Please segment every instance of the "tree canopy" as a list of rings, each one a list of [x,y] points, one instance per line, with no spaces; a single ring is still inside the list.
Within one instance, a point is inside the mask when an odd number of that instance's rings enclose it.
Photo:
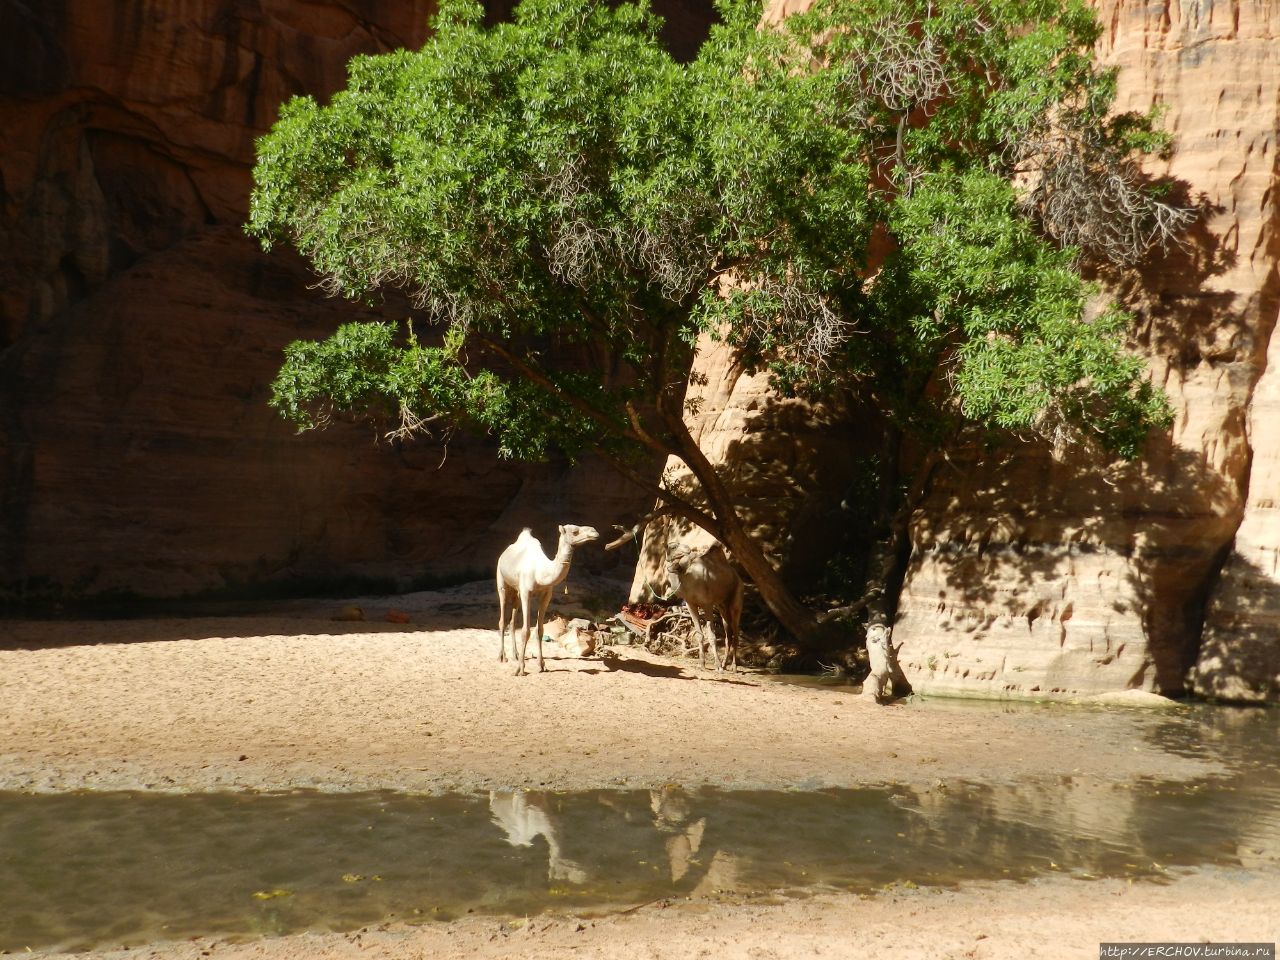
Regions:
[[[1112,114],[1116,78],[1092,62],[1097,22],[1081,0],[817,0],[809,11],[762,29],[758,2],[720,0],[720,20],[692,63],[678,64],[658,42],[658,21],[643,2],[610,6],[591,0],[521,0],[513,22],[486,27],[476,1],[445,0],[424,48],[353,59],[347,87],[323,106],[307,96],[291,100],[259,147],[249,231],[266,246],[287,241],[308,258],[329,293],[364,299],[396,286],[412,296],[416,324],[348,323],[325,341],[291,344],[274,387],[274,405],[302,428],[319,426],[337,411],[389,416],[403,435],[447,425],[487,432],[511,458],[596,450],[633,478],[636,451],[682,456],[703,488],[699,502],[655,489],[675,511],[726,540],[776,614],[800,630],[756,545],[745,535],[727,490],[684,427],[685,393],[696,339],[704,332],[731,342],[746,370],[768,369],[779,390],[817,395],[836,384],[860,386],[901,426],[936,432],[962,422],[1023,434],[1085,440],[1121,456],[1134,457],[1151,427],[1168,421],[1167,405],[1125,343],[1128,318],[1081,278],[1082,255],[1130,262],[1175,235],[1187,216],[1145,188],[1135,158],[1166,143],[1148,117]],[[598,370],[572,359],[588,347],[608,358]]]

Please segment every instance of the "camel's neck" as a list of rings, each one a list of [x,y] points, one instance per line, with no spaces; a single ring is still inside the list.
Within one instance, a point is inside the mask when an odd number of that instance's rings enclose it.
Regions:
[[[555,586],[566,578],[570,568],[575,548],[563,538],[561,538],[555,558],[539,565],[537,581],[541,586]]]

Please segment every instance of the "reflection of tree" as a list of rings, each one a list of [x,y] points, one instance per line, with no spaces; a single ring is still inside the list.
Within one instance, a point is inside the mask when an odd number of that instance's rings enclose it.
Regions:
[[[665,845],[672,883],[678,883],[687,875],[692,865],[696,864],[706,826],[706,817],[694,818],[691,814],[690,800],[685,791],[669,786],[650,791],[650,804],[653,811],[655,828],[662,833],[668,834]]]

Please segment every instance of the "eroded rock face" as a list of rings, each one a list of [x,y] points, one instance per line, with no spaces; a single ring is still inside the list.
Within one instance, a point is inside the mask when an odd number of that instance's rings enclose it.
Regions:
[[[1119,108],[1145,111],[1153,102],[1166,105],[1163,123],[1177,138],[1169,164],[1151,170],[1178,180],[1186,197],[1208,207],[1186,250],[1153,260],[1140,275],[1111,279],[1111,288],[1139,316],[1141,345],[1150,353],[1155,378],[1169,394],[1178,416],[1170,438],[1156,438],[1140,466],[1110,472],[1095,462],[1056,462],[1044,451],[1025,447],[973,459],[963,481],[946,477],[915,523],[915,549],[895,635],[904,641],[903,666],[918,691],[1003,696],[1067,696],[1129,687],[1177,694],[1196,655],[1208,598],[1240,523],[1251,469],[1249,411],[1276,319],[1274,216],[1271,204],[1280,58],[1272,40],[1278,14],[1274,6],[1100,4],[1102,61],[1121,67]]]
[[[362,312],[320,296],[303,264],[285,253],[262,254],[243,233],[254,145],[288,95],[305,92],[323,98],[342,85],[349,57],[423,42],[432,0],[227,0],[31,3],[0,0],[6,55],[0,65],[0,587],[76,598],[116,590],[161,597],[220,588],[372,578],[405,586],[428,577],[490,572],[498,552],[528,523],[546,538],[565,520],[602,526],[638,510],[634,494],[597,468],[503,464],[489,445],[472,441],[390,447],[367,428],[341,427],[297,437],[265,404],[283,346],[293,339],[324,336],[344,319],[400,315],[394,307]],[[615,557],[585,550],[581,564],[589,569]]]
[[[1150,173],[1174,178],[1183,201],[1206,209],[1186,248],[1155,257],[1139,271],[1102,278],[1105,288],[1138,316],[1137,346],[1149,355],[1154,378],[1167,391],[1177,414],[1171,436],[1154,438],[1139,465],[1110,467],[1077,452],[1062,458],[1039,446],[1014,443],[998,449],[970,448],[940,474],[911,527],[914,546],[894,633],[907,677],[918,692],[1001,697],[1064,698],[1123,689],[1181,693],[1194,666],[1192,690],[1237,699],[1273,697],[1280,687],[1279,470],[1280,349],[1271,342],[1280,306],[1280,246],[1276,234],[1276,117],[1280,115],[1280,8],[1273,4],[1137,3],[1100,1],[1102,62],[1120,67],[1118,108],[1145,112],[1154,102],[1166,109],[1161,123],[1177,138],[1169,161],[1152,161]],[[734,424],[720,422],[756,385],[732,385],[696,419],[700,432],[736,469]],[[775,0],[765,14],[771,20],[806,6],[805,0]],[[707,358],[698,367],[716,383],[716,361]],[[750,400],[761,410],[771,404],[767,392]],[[795,459],[771,450],[781,466]]]
[[[1273,336],[1265,370],[1253,394],[1249,412],[1249,435],[1253,455],[1250,465],[1244,515],[1222,573],[1213,590],[1207,610],[1198,660],[1190,678],[1193,691],[1203,695],[1238,701],[1276,700],[1280,695],[1280,566],[1276,552],[1280,549],[1280,513],[1276,512],[1280,491],[1280,375],[1280,356]]]
[[[1262,543],[1272,494],[1256,490],[1277,441],[1260,428],[1265,421],[1267,353],[1277,315],[1277,252],[1274,209],[1276,116],[1280,107],[1280,53],[1273,40],[1280,13],[1274,4],[1099,3],[1102,61],[1121,67],[1119,108],[1144,111],[1154,102],[1165,106],[1163,125],[1177,137],[1171,160],[1150,172],[1175,177],[1187,198],[1208,208],[1187,249],[1152,261],[1140,275],[1111,279],[1110,286],[1139,317],[1141,344],[1177,412],[1171,439],[1155,438],[1142,465],[1109,473],[1097,462],[1056,462],[1044,451],[1025,447],[972,458],[962,479],[945,477],[915,523],[915,548],[895,636],[904,641],[903,666],[920,692],[1044,697],[1132,688],[1180,693],[1206,623],[1206,656],[1220,646],[1219,668],[1202,661],[1197,689],[1234,695],[1240,688],[1230,669],[1250,670],[1262,630],[1251,613],[1277,607],[1273,557]],[[1219,568],[1235,537],[1236,547],[1220,587]],[[1257,588],[1247,598],[1240,588],[1252,578]]]

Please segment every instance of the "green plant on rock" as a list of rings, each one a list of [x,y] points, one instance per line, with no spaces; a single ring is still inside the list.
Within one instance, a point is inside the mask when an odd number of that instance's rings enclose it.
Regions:
[[[309,259],[328,293],[367,299],[392,286],[410,293],[417,324],[352,323],[322,342],[292,344],[274,386],[273,404],[302,428],[321,426],[335,413],[387,416],[401,435],[462,427],[495,437],[504,456],[526,458],[593,450],[661,499],[665,509],[705,528],[728,545],[772,612],[798,638],[814,635],[816,618],[788,592],[739,517],[734,499],[685,426],[685,390],[698,336],[707,332],[731,342],[747,370],[768,370],[780,390],[817,396],[837,385],[864,391],[894,424],[938,437],[960,421],[1007,432],[1086,440],[1122,456],[1134,456],[1149,429],[1168,420],[1166,403],[1124,346],[1126,316],[1112,308],[1086,313],[1092,292],[1075,267],[1080,244],[1130,259],[1176,233],[1183,215],[1143,189],[1133,157],[1164,144],[1147,117],[1110,117],[1114,80],[1090,61],[1098,26],[1079,0],[825,0],[774,28],[759,28],[759,4],[728,0],[695,61],[677,64],[658,42],[658,21],[643,3],[602,4],[583,0],[522,0],[513,22],[486,28],[478,2],[445,0],[424,48],[352,60],[347,87],[323,106],[307,96],[291,100],[258,149],[249,231],[266,246],[287,242]],[[637,466],[646,456],[682,457],[700,487],[695,498],[650,482]],[[1116,170],[1110,201],[1084,208],[1068,202],[1074,184]]]

